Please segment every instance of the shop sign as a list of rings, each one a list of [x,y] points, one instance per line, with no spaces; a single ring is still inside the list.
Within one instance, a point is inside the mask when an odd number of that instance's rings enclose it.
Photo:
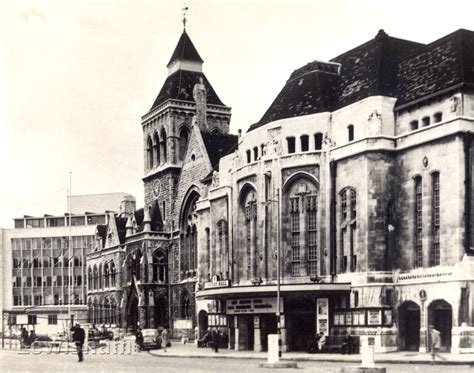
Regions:
[[[317,324],[318,330],[317,328],[318,333],[322,332],[326,335],[330,334],[329,333],[328,326],[329,315],[328,298],[318,298],[317,301]]]
[[[227,300],[227,314],[250,314],[273,313],[277,313],[277,303],[276,298],[246,298],[248,299],[243,299]],[[283,312],[283,300],[281,297],[280,302],[280,312]]]
[[[211,289],[218,288],[229,287],[229,280],[217,280],[216,278],[216,281],[213,281],[204,283],[204,289]]]

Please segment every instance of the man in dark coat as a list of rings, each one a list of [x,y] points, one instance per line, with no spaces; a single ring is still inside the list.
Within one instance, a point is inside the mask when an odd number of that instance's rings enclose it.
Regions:
[[[25,347],[28,343],[28,332],[25,327],[23,327],[21,333],[21,342],[23,347]]]
[[[215,352],[218,352],[219,336],[218,330],[217,329],[213,329],[211,334],[213,345]]]
[[[78,357],[78,361],[81,362],[83,361],[83,346],[85,338],[85,333],[84,329],[81,328],[79,324],[75,324],[77,325],[70,330],[73,332],[72,337],[72,341],[75,343],[77,351]]]

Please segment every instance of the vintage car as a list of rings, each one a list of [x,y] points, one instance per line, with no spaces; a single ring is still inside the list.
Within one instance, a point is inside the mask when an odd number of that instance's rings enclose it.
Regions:
[[[161,339],[157,330],[155,329],[144,329],[140,331],[140,332],[142,336],[142,340],[140,344],[140,339],[137,335],[136,342],[140,347],[141,350],[156,349],[162,348],[161,347]]]

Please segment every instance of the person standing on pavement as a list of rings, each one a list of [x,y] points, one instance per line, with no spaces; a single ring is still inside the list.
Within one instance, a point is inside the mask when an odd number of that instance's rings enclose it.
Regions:
[[[429,335],[431,351],[432,360],[434,363],[435,359],[435,356],[437,351],[440,347],[440,332],[436,329],[435,329],[434,325],[429,325]]]
[[[22,347],[25,347],[27,345],[28,339],[28,332],[26,328],[24,327],[23,326],[21,333],[21,341]]]
[[[164,349],[164,352],[167,352],[167,346],[169,338],[169,335],[167,330],[166,328],[162,331],[161,335],[161,339],[162,345]]]
[[[216,328],[212,330],[212,334],[211,334],[214,350],[216,353],[220,351],[218,351],[219,339],[219,334],[217,329]]]
[[[78,356],[78,361],[81,362],[83,361],[83,346],[85,338],[85,333],[84,329],[80,327],[80,324],[76,324],[75,327],[71,328],[72,333],[73,332],[72,336],[72,340],[75,344]]]

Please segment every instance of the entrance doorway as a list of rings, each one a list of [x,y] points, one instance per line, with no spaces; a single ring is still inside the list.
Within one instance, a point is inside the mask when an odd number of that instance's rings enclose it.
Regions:
[[[452,318],[452,308],[450,304],[443,300],[436,300],[429,305],[428,310],[428,321],[429,325],[433,325],[440,333],[440,351],[450,352],[451,346]]]
[[[199,333],[199,338],[203,338],[203,337],[206,332],[208,328],[208,314],[206,311],[202,310],[201,310],[198,315]]]
[[[243,315],[239,317],[239,342],[238,340],[239,346],[239,350],[254,350],[254,315]]]
[[[287,339],[289,351],[306,351],[309,340],[313,339],[316,333],[316,307],[314,299],[306,299],[298,299],[292,300],[288,299],[288,303],[285,303],[285,311],[288,325],[287,330],[288,337]]]
[[[399,308],[398,314],[399,336],[400,350],[409,351],[419,351],[420,341],[420,307],[416,303],[409,301],[405,301]]]
[[[137,329],[138,325],[138,298],[134,296],[133,296],[129,303],[127,321],[127,328],[133,331],[134,333]]]
[[[276,315],[272,314],[264,314],[260,316],[261,338],[261,343],[263,352],[264,351],[268,351],[268,335],[271,334],[277,334],[277,320]]]

